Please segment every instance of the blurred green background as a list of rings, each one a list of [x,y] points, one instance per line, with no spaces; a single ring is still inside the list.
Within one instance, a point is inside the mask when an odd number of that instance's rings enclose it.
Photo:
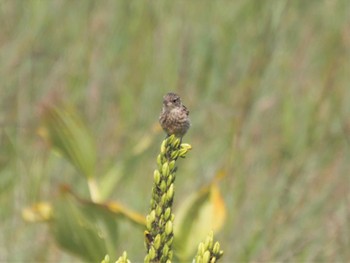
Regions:
[[[156,126],[163,96],[168,90],[179,93],[190,112],[192,127],[184,139],[194,147],[185,160],[180,161],[176,186],[175,207],[194,191],[210,181],[219,173],[224,174],[219,186],[226,204],[227,218],[223,228],[216,236],[225,252],[223,262],[276,261],[301,261],[346,262],[350,261],[350,50],[350,2],[346,0],[304,1],[300,0],[176,1],[110,0],[98,1],[42,0],[35,1],[0,0],[0,140],[0,262],[72,262],[78,259],[57,247],[46,224],[31,224],[24,221],[21,215],[23,209],[37,202],[54,200],[60,184],[67,184],[82,196],[88,197],[86,182],[69,163],[53,152],[39,135],[41,130],[40,111],[43,102],[50,103],[57,97],[74,106],[91,132],[97,147],[96,177],[111,170],[110,177],[117,176],[111,198],[142,214],[148,213],[153,171],[160,143],[165,136]],[[124,243],[116,249],[119,255],[125,249],[133,262],[142,261],[145,254],[142,231],[126,223],[119,232]]]

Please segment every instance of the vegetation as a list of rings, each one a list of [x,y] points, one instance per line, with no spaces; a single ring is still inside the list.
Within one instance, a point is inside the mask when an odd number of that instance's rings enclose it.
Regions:
[[[145,223],[141,216],[149,213],[149,203],[154,163],[163,134],[157,123],[162,97],[168,91],[178,92],[190,112],[192,126],[184,139],[192,144],[191,158],[181,162],[181,168],[176,180],[174,235],[186,243],[174,243],[175,251],[181,252],[181,260],[205,255],[205,239],[211,227],[225,252],[224,258],[239,262],[260,261],[350,261],[350,176],[349,149],[350,120],[350,75],[350,5],[347,0],[327,1],[276,0],[258,1],[136,1],[2,0],[0,4],[0,79],[0,220],[0,261],[39,261],[64,262],[91,259],[76,256],[84,245],[86,251],[115,251],[108,254],[112,262],[122,255],[122,261],[143,262],[145,249],[142,237]],[[65,152],[54,147],[61,140],[50,140],[48,124],[53,117],[75,127],[67,149],[73,145],[80,151]],[[81,229],[65,212],[69,211],[84,221]],[[61,105],[55,115],[47,118],[47,106]],[[68,243],[66,236],[78,230],[79,234]],[[62,220],[66,228],[54,224],[54,218]],[[103,243],[97,241],[96,233],[103,234]],[[209,210],[217,217],[207,218]]]

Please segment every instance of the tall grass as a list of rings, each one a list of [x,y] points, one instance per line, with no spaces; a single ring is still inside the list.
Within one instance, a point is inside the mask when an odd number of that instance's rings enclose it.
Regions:
[[[52,200],[59,183],[70,183],[83,195],[88,191],[72,167],[50,151],[38,135],[41,125],[37,114],[41,103],[52,96],[58,96],[76,105],[96,139],[98,150],[97,173],[103,173],[115,166],[122,177],[112,197],[145,214],[149,204],[138,200],[148,200],[152,181],[153,161],[163,134],[155,128],[163,94],[171,90],[178,92],[191,113],[192,127],[185,139],[193,146],[190,161],[183,163],[182,176],[177,179],[177,195],[175,203],[180,202],[196,187],[208,182],[219,172],[226,175],[221,186],[228,210],[228,218],[219,238],[227,261],[350,261],[350,164],[349,159],[350,105],[350,5],[348,0],[295,1],[279,0],[257,1],[67,1],[27,1],[5,0],[0,2],[0,126],[1,137],[0,154],[0,261],[44,261],[65,262],[74,258],[57,248],[44,225],[27,225],[20,217],[22,208],[40,200]],[[143,259],[143,246],[139,231],[126,224],[120,234],[128,237],[120,251],[127,250],[130,259],[136,262]],[[144,144],[138,146],[141,137]]]

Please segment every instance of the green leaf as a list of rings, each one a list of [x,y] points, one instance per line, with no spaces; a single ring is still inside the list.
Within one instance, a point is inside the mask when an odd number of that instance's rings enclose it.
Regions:
[[[213,183],[209,186],[204,188],[188,197],[175,214],[176,215],[174,225],[175,246],[176,256],[183,261],[188,261],[193,255],[198,247],[198,244],[205,239],[209,230],[213,230],[215,232],[221,229],[226,218],[226,210],[223,199],[217,184]]]
[[[54,214],[53,219],[50,224],[56,240],[61,247],[89,262],[100,262],[103,257],[107,254],[112,258],[116,258],[116,249],[118,246],[118,224],[114,214],[109,211],[103,206],[86,201],[80,200],[68,193],[63,193],[61,197],[57,201],[54,206]]]
[[[91,177],[95,174],[96,156],[96,151],[95,144],[87,128],[77,114],[72,109],[64,108],[60,108],[50,105],[45,105],[42,115],[46,131],[41,131],[41,135],[48,138],[50,143],[80,172],[87,177]]]
[[[122,162],[118,162],[118,163],[112,166],[107,172],[107,173],[100,177],[99,185],[101,200],[105,200],[109,198],[112,193],[116,188],[118,183],[122,177],[123,176],[124,168],[124,163]]]

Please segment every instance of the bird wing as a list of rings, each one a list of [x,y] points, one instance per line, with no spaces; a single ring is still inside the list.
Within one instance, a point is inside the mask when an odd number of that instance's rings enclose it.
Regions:
[[[189,116],[189,111],[185,105],[182,105],[184,110],[185,111],[187,116]]]

